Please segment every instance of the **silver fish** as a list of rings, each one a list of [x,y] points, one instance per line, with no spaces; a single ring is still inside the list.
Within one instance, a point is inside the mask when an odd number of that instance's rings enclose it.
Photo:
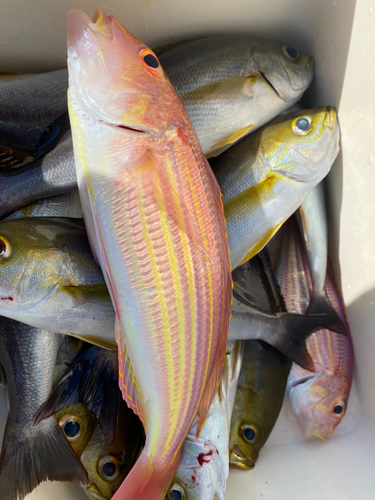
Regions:
[[[0,189],[2,194],[0,202],[0,219],[33,202],[40,199],[62,194],[77,188],[77,184],[75,170],[71,136],[69,130],[60,140],[54,149],[43,157],[24,167],[20,167],[14,170],[7,172],[0,172]]]
[[[23,166],[42,156],[52,149],[61,135],[69,129],[69,122],[67,114],[67,103],[66,94],[68,86],[67,70],[60,70],[41,74],[9,75],[0,81],[0,168],[6,169]]]
[[[313,287],[313,291],[309,306],[306,312],[310,314],[326,313],[331,315],[335,315],[337,319],[335,323],[330,326],[330,330],[340,333],[346,333],[346,328],[342,321],[330,303],[326,294],[325,285],[327,269],[328,247],[328,233],[324,185],[322,181],[313,189],[303,202],[297,213],[297,218],[305,243]]]
[[[35,426],[34,424],[39,407],[46,400],[52,387],[52,380],[57,353],[61,340],[59,336],[6,318],[0,318],[0,360],[7,387],[9,410],[0,459],[0,487],[2,500],[22,499],[44,480],[67,481],[82,484],[88,483],[85,470],[66,440],[55,418],[51,417]]]

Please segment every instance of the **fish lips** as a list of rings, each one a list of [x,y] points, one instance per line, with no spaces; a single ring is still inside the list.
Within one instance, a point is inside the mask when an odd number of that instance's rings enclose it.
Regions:
[[[254,468],[257,459],[259,455],[258,450],[254,449],[252,453],[252,457],[245,456],[237,445],[233,445],[233,446],[230,450],[230,464],[242,469],[246,470],[250,470]]]
[[[90,486],[85,488],[86,492],[87,495],[94,500],[108,500],[110,499],[106,497],[101,494],[99,490],[96,486],[95,484],[91,484]]]

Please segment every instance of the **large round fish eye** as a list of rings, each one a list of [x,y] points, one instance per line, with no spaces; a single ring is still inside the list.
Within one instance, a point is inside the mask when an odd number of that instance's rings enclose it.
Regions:
[[[70,416],[68,415],[62,419],[59,423],[68,441],[74,441],[78,439],[81,435],[83,431],[83,426],[82,422],[78,417],[74,416]]]
[[[300,52],[296,49],[294,47],[288,46],[283,46],[283,50],[284,54],[287,58],[288,59],[294,62],[297,62],[300,58]]]
[[[242,434],[247,443],[253,444],[258,440],[260,433],[258,427],[252,424],[246,424],[241,426],[241,428]]]
[[[308,135],[312,129],[313,122],[312,121],[308,116],[302,116],[293,120],[291,124],[292,129],[295,134],[303,136],[304,135]]]
[[[176,484],[173,484],[168,493],[167,499],[170,500],[185,500],[186,498],[186,494],[184,489],[180,485],[175,483]]]
[[[152,54],[146,54],[143,58],[146,64],[152,68],[158,68],[159,66],[159,62],[156,57]]]
[[[0,237],[0,260],[4,260],[7,258],[11,255],[11,246],[9,242],[5,237],[1,236]]]
[[[120,466],[118,460],[111,456],[105,456],[99,461],[98,466],[98,471],[100,475],[104,480],[111,481],[117,478],[119,474],[120,470]]]
[[[341,400],[337,400],[332,404],[331,409],[331,413],[333,417],[338,418],[338,419],[343,417],[345,413],[346,407],[345,403]]]
[[[157,77],[161,75],[162,73],[160,64],[157,58],[153,52],[149,49],[143,49],[142,51],[141,49],[139,56],[142,64],[145,69],[154,76]]]

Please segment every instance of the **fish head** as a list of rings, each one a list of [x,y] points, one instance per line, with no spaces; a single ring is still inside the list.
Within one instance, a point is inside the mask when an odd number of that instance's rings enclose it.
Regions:
[[[295,112],[278,118],[262,130],[261,137],[260,153],[264,162],[268,165],[268,170],[284,179],[298,182],[314,186],[327,175],[339,151],[339,144],[340,134],[336,110],[331,106]]]
[[[81,456],[81,461],[87,471],[89,479],[89,484],[85,489],[87,495],[93,500],[110,500],[123,482],[138,457],[144,442],[144,431],[141,423],[131,410],[126,407],[126,403],[122,402],[120,408],[120,412],[113,442],[109,443],[98,426],[95,430],[90,440]]]
[[[63,260],[62,254],[55,245],[56,234],[49,226],[38,219],[20,219],[0,222],[0,309],[5,315],[7,311],[25,311],[32,308],[50,296],[59,284]]]
[[[228,472],[224,462],[226,457],[221,457],[216,447],[209,443],[205,443],[194,438],[188,435],[184,445],[181,463],[176,473],[166,496],[166,500],[224,500],[226,480]]]
[[[336,375],[329,373],[322,374],[312,374],[297,380],[288,388],[290,404],[305,438],[316,437],[325,440],[329,437],[342,420],[346,413],[348,398],[348,391],[345,390],[344,380]]]
[[[181,121],[182,105],[156,56],[151,50],[119,23],[115,16],[108,16],[99,7],[92,20],[83,12],[76,10],[69,11],[67,20],[68,34],[69,100],[74,102],[74,110],[80,109],[80,118],[87,127],[93,122],[107,125],[128,134],[158,134],[169,126],[172,120]],[[73,106],[70,106],[71,120],[73,114]]]
[[[70,445],[76,454],[80,457],[88,444],[97,426],[97,421],[86,405],[79,403],[80,404],[71,405],[64,408],[56,414],[56,416],[58,423]]]
[[[292,103],[297,101],[302,95],[311,83],[314,73],[312,56],[302,52],[296,48],[291,46],[274,43],[264,42],[258,42],[254,47],[252,55],[257,69],[281,98],[285,101]]]

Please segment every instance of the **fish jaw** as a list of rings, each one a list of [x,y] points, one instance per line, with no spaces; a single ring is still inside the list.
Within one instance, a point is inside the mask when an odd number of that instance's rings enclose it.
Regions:
[[[160,65],[155,69],[149,68],[143,60],[144,55],[154,54],[112,16],[107,16],[101,9],[97,9],[92,21],[84,12],[75,10],[68,12],[68,50],[69,92],[79,103],[83,110],[94,120],[116,127],[121,127],[123,131],[151,133],[157,135],[167,127],[171,119],[178,119],[183,108],[182,103],[174,92],[169,92],[172,87]],[[168,109],[167,113],[162,111]],[[93,80],[96,84],[92,85]]]
[[[97,485],[92,484],[89,486],[84,488],[86,495],[93,500],[109,500],[108,498],[102,495],[96,486]]]
[[[244,470],[250,470],[254,468],[257,459],[259,454],[257,450],[253,448],[253,456],[251,457],[244,455],[238,445],[234,444],[230,450],[230,464]]]

